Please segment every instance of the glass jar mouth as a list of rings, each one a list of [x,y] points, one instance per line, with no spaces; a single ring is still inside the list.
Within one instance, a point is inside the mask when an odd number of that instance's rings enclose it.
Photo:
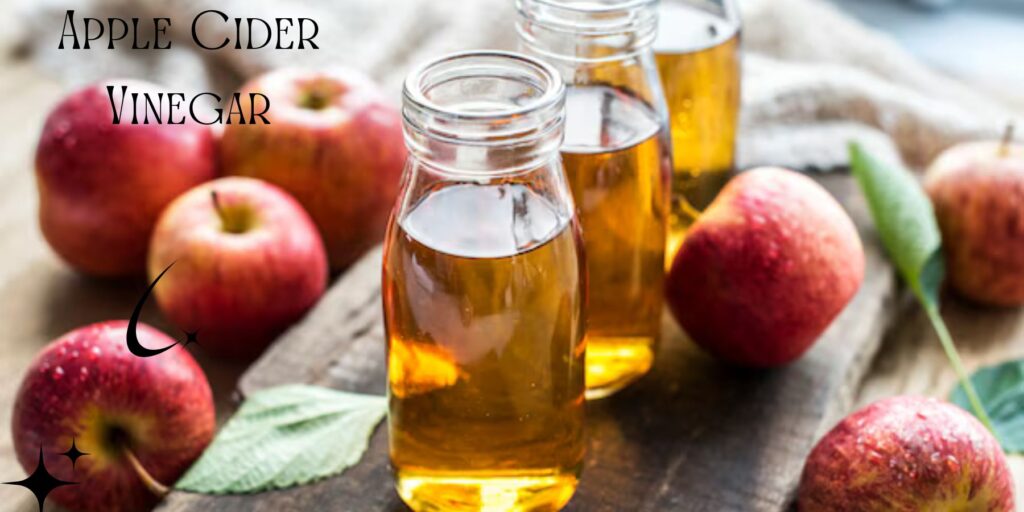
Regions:
[[[406,127],[428,136],[462,144],[508,144],[516,140],[541,136],[553,129],[560,129],[564,116],[565,85],[558,71],[550,64],[519,53],[495,50],[453,53],[415,68],[406,79],[403,89],[403,115]]]
[[[620,34],[626,32],[633,32],[642,37],[652,36],[657,29],[657,6],[660,0],[516,0],[516,5],[522,24],[524,20],[548,30],[587,36],[599,36]]]
[[[660,0],[549,0],[532,0],[536,3],[553,7],[584,12],[601,12],[624,11],[657,4]]]

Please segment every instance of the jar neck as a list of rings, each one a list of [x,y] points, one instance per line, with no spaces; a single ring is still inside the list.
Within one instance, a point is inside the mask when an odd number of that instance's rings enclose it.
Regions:
[[[598,63],[630,59],[649,51],[656,37],[658,17],[657,12],[658,0],[516,0],[519,17],[517,29],[522,46],[529,52],[550,60],[583,63]]]
[[[448,172],[498,176],[542,165],[557,155],[563,134],[565,89],[559,73],[550,65],[529,57],[511,52],[484,51],[454,54],[429,63],[415,70],[406,80],[403,92],[403,111],[405,140],[412,157],[436,169]]]

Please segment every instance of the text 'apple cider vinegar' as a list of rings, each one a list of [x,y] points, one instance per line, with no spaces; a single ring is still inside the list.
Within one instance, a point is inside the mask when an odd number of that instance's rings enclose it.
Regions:
[[[564,87],[555,69],[518,53],[478,52],[448,56],[414,71],[405,83],[403,112],[409,156],[399,201],[389,225],[384,254],[383,293],[388,346],[390,453],[399,495],[416,511],[512,511],[557,510],[568,502],[575,490],[584,454],[584,332],[585,274],[574,207],[557,150],[563,137]]]
[[[716,196],[733,173],[740,98],[741,67],[740,40],[740,20],[733,0],[663,0],[660,7],[659,33],[654,46],[659,72],[669,109],[673,156],[672,202],[666,263],[667,269],[682,243],[687,229]]]
[[[567,84],[565,143],[561,151],[566,173],[578,209],[587,260],[588,279],[586,383],[588,399],[609,395],[644,375],[651,368],[660,335],[665,252],[669,206],[670,157],[666,109],[651,48],[657,27],[656,2],[631,0],[585,1],[518,0],[520,19],[518,27],[522,49],[554,64]]]

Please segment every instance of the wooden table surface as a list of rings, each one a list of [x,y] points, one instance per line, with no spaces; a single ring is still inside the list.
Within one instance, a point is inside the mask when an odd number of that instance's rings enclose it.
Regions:
[[[27,64],[12,58],[10,48],[0,36],[0,110],[5,116],[0,132],[0,355],[0,481],[20,480],[25,474],[15,460],[9,429],[12,402],[23,372],[36,352],[53,338],[82,324],[116,318],[127,318],[145,282],[111,283],[80,277],[61,264],[42,239],[36,220],[37,200],[32,169],[35,143],[48,110],[61,98],[63,88]],[[896,327],[888,334],[856,401],[859,405],[896,393],[945,396],[956,380],[923,314],[908,300],[903,300]],[[1024,355],[1024,309],[996,310],[978,308],[948,297],[943,312],[969,369]],[[201,359],[217,396],[219,418],[230,413],[230,396],[242,367]],[[0,511],[32,512],[37,508],[33,497],[22,488],[0,485]],[[1012,457],[1019,499],[1024,501],[1024,457]],[[142,319],[162,328],[167,327],[153,310]],[[0,21],[0,35],[9,27]]]

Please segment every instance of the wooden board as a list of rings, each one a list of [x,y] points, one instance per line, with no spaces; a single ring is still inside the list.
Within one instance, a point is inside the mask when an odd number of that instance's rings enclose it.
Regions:
[[[865,230],[867,267],[865,283],[853,302],[805,357],[787,368],[774,371],[746,371],[716,363],[690,344],[667,315],[664,322],[666,337],[652,373],[623,392],[588,406],[588,450],[582,482],[567,511],[667,511],[780,511],[788,506],[806,454],[818,436],[845,412],[891,318],[895,279],[873,236]],[[361,392],[384,393],[385,384],[385,346],[379,290],[381,255],[379,249],[370,253],[337,283],[309,317],[286,335],[242,377],[239,387],[242,394],[285,383],[304,382]],[[342,475],[305,487],[246,496],[210,497],[174,492],[159,510],[166,512],[197,511],[304,511],[308,510],[381,511],[406,510],[393,490],[387,461],[386,428],[380,426],[363,461]],[[865,210],[848,176],[832,176],[823,180],[865,227]]]

